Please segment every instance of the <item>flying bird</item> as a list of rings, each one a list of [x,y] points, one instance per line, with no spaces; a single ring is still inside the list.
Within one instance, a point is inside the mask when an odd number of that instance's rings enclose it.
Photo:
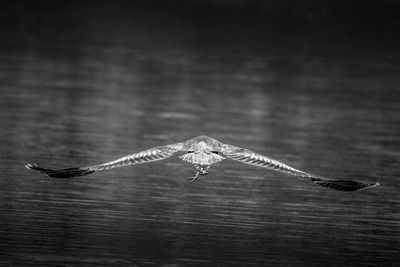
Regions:
[[[178,152],[186,152],[179,158],[194,165],[195,169],[195,175],[189,178],[193,183],[200,175],[205,176],[212,165],[219,162],[227,158],[246,164],[265,168],[295,176],[309,180],[316,184],[339,191],[357,191],[372,187],[379,186],[379,182],[371,183],[363,183],[355,181],[332,179],[302,171],[289,166],[281,162],[260,154],[254,152],[250,150],[222,143],[215,139],[207,136],[199,136],[181,143],[177,143],[169,145],[156,147],[137,153],[126,156],[113,161],[97,165],[59,169],[47,169],[40,167],[36,164],[29,164],[25,165],[26,168],[38,171],[45,174],[50,177],[59,178],[67,178],[86,175],[119,167],[130,165],[139,164],[162,160],[169,158]]]

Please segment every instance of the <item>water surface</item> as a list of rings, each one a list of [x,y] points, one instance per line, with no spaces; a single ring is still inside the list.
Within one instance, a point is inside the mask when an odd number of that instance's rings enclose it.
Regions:
[[[397,266],[399,260],[400,208],[399,204],[400,108],[399,68],[391,65],[304,58],[248,57],[186,53],[148,52],[107,49],[30,48],[21,50],[4,50],[0,55],[0,220],[0,263],[4,265],[133,266],[159,265],[174,266],[201,265],[340,266]],[[182,141],[205,133],[223,142],[247,148],[283,161],[297,168],[334,178],[381,182],[381,187],[354,193],[337,192],[282,174],[226,160],[212,167],[209,174],[192,184],[186,180],[192,173],[192,166],[175,158],[149,164],[127,167],[70,180],[51,179],[25,169],[24,164],[34,162],[50,167],[67,167],[100,163],[152,147]]]

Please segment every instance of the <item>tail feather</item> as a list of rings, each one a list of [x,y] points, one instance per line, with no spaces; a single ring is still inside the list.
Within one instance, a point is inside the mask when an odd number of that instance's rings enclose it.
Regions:
[[[68,178],[87,175],[95,172],[95,170],[92,170],[88,167],[78,167],[62,169],[47,169],[40,167],[36,164],[26,164],[25,167],[32,170],[38,171],[50,177],[57,178]]]

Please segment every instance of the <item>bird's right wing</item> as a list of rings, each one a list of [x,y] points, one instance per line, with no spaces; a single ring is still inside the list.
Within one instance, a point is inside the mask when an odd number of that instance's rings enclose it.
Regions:
[[[39,166],[35,164],[29,164],[25,165],[26,168],[38,171],[47,175],[54,178],[68,178],[78,176],[82,176],[90,174],[97,172],[109,170],[117,167],[121,167],[129,165],[139,164],[162,160],[171,157],[175,152],[179,151],[182,147],[181,143],[180,143],[170,145],[157,147],[153,148],[137,153],[126,156],[113,161],[97,165],[81,167],[77,167],[62,169],[46,169]]]
[[[288,165],[281,162],[260,154],[258,154],[250,150],[229,145],[224,145],[220,151],[228,158],[250,165],[267,168],[276,171],[281,172],[310,180],[311,181],[322,186],[341,191],[356,191],[380,185],[378,182],[366,184],[355,181],[343,180],[331,179],[316,175],[296,169]]]

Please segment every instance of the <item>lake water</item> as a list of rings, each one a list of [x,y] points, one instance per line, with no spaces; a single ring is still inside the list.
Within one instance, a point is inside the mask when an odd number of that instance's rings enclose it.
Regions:
[[[400,67],[378,62],[350,62],[310,58],[250,57],[188,53],[130,51],[122,49],[82,49],[33,47],[17,49],[7,47],[0,55],[0,264],[26,266],[185,266],[192,265],[215,266],[241,265],[298,266],[398,266],[400,259],[400,182]],[[285,162],[294,167],[329,177],[381,183],[380,187],[353,193],[335,191],[283,174],[226,160],[213,166],[208,174],[192,184],[186,180],[193,172],[192,166],[175,158],[148,164],[127,167],[68,180],[49,178],[23,168],[24,164],[36,162],[46,167],[68,167],[101,163],[152,147],[179,142],[203,134],[213,137],[224,143],[247,148]]]

